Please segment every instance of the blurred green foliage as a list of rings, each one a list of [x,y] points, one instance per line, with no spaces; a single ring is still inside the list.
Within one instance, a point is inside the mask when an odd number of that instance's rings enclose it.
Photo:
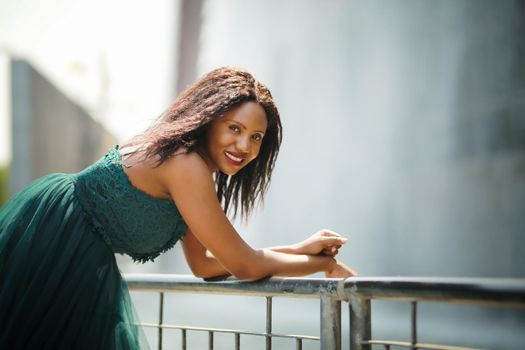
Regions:
[[[7,201],[8,197],[8,186],[9,166],[7,165],[2,165],[4,166],[0,166],[0,206],[2,205]]]

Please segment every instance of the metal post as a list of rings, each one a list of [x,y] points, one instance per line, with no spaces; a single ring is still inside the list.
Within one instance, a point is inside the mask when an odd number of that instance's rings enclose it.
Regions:
[[[235,333],[235,350],[240,350],[240,335],[239,333]]]
[[[371,304],[370,299],[366,299],[354,293],[352,293],[350,297],[349,307],[350,323],[350,350],[371,350],[370,344],[362,344],[363,341],[367,341],[371,339]]]
[[[321,327],[320,334],[321,350],[341,350],[341,301],[337,300],[330,296],[322,293],[320,297],[321,318],[320,323]]]
[[[182,330],[181,339],[181,344],[182,350],[186,350],[187,348],[186,331],[186,329],[182,329],[181,332]]]
[[[266,297],[266,334],[271,334],[272,330],[272,297]],[[268,335],[267,337],[266,335],[266,350],[271,350],[272,348],[272,337]]]
[[[158,350],[162,350],[163,336],[163,327],[162,329],[163,321],[163,315],[164,297],[164,293],[160,292],[159,310],[158,337]]]
[[[301,338],[297,338],[296,341],[296,350],[302,350],[302,340]]]
[[[214,335],[213,331],[208,331],[208,348],[209,350],[213,350],[214,346]]]
[[[417,343],[417,302],[412,300],[411,305],[411,333],[412,349],[417,349],[416,345]]]

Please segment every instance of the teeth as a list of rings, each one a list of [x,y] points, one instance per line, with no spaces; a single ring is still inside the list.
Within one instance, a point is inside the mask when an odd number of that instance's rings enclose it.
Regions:
[[[227,152],[225,152],[226,156],[232,160],[236,162],[240,162],[244,159],[243,158],[239,158],[234,156],[231,154]]]

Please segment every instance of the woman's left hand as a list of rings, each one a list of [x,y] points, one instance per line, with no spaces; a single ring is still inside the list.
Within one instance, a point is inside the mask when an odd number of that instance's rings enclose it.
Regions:
[[[358,273],[354,270],[340,261],[336,260],[332,269],[331,270],[326,272],[325,275],[328,278],[340,278],[357,277]]]
[[[314,255],[324,255],[333,257],[337,255],[339,249],[342,245],[346,243],[347,239],[343,237],[339,234],[333,231],[327,229],[323,229],[315,233],[310,237],[302,242],[295,244],[295,249],[297,254]]]

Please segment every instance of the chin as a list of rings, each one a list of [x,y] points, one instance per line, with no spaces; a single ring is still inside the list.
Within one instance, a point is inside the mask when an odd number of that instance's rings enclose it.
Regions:
[[[244,162],[246,163],[241,164],[241,166],[236,166],[226,163],[221,166],[220,169],[221,172],[227,175],[232,176],[236,174],[244,168],[248,163],[249,162]]]
[[[244,168],[246,164],[242,164],[244,165],[240,167],[236,166],[235,167],[231,166],[225,166],[220,168],[220,171],[225,174],[228,175],[232,176],[235,175]]]
[[[238,170],[219,170],[223,173],[227,175],[232,176],[238,173],[241,169],[236,169]]]

